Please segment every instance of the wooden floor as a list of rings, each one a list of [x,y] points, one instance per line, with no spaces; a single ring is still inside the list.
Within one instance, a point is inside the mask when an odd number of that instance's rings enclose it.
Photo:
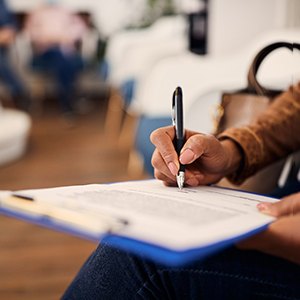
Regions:
[[[62,117],[56,104],[43,102],[43,111],[37,115],[33,115],[33,125],[26,154],[16,162],[0,167],[0,189],[16,190],[77,184],[110,182],[144,178],[144,175],[127,175],[128,150],[113,145],[113,141],[103,133],[103,129],[106,107],[106,101],[90,101],[90,112],[83,115],[78,115],[73,128],[68,125]],[[61,295],[86,259],[95,248],[96,244],[61,233],[56,232],[0,215],[0,299],[33,299],[59,299]]]

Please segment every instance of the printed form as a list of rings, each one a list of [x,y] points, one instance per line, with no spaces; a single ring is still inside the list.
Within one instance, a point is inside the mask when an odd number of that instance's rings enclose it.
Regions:
[[[33,197],[38,204],[58,207],[96,219],[125,220],[129,223],[125,226],[115,227],[116,234],[176,250],[182,250],[207,246],[225,240],[240,236],[266,225],[275,220],[273,217],[264,215],[257,210],[256,205],[262,201],[277,201],[274,199],[254,194],[207,186],[192,188],[185,187],[182,191],[175,187],[167,187],[157,180],[147,180],[145,181],[136,181],[111,184],[96,184],[21,191],[19,193]]]

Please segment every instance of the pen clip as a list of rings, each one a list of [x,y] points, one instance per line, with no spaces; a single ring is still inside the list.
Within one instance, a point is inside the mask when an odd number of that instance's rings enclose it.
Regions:
[[[176,124],[176,118],[175,103],[175,92],[176,94],[175,90],[173,93],[172,100],[172,125],[175,126]]]
[[[179,87],[177,87],[174,92],[173,94],[172,101],[172,122],[173,126],[175,126],[176,135],[176,139],[184,139],[183,117],[182,98],[182,89]]]

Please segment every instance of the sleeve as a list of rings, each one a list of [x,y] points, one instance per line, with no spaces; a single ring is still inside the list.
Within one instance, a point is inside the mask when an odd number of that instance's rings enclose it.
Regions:
[[[16,27],[16,23],[13,15],[8,8],[4,0],[0,0],[0,27],[3,27],[7,26],[12,27]]]
[[[228,139],[233,140],[240,148],[243,154],[243,164],[239,170],[235,173],[230,175],[228,179],[233,182],[238,184],[242,183],[245,179],[254,174],[259,170],[275,161],[288,155],[300,149],[300,83],[290,87],[286,92],[281,94],[274,100],[265,113],[263,113],[253,125],[237,128],[231,128],[225,131],[218,136],[219,140]]]

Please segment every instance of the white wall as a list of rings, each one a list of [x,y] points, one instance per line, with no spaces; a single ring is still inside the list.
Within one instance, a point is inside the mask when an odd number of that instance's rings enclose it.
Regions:
[[[209,0],[209,52],[212,54],[225,54],[243,45],[258,35],[272,29],[280,29],[289,26],[300,25],[300,0]],[[140,21],[147,12],[146,7],[147,0],[57,0],[55,1],[76,10],[90,10],[94,15],[95,21],[103,35],[107,36],[125,26]],[[6,0],[14,10],[30,10],[48,1],[46,0]],[[192,10],[197,0],[175,0],[178,8],[184,10]]]
[[[287,6],[288,13],[287,16],[287,26],[292,27],[296,27],[294,26],[300,27],[300,1],[298,0],[289,0]]]
[[[99,29],[104,36],[106,36],[123,27],[139,21],[145,13],[145,6],[146,0],[61,0],[57,1],[54,0],[50,2],[56,2],[74,10],[86,10],[91,12]],[[11,8],[17,11],[29,11],[49,1],[45,0],[7,0],[7,2]]]
[[[291,15],[296,13],[295,12],[288,11],[294,8],[290,4],[295,0],[210,0],[209,11],[209,43],[208,47],[211,54],[226,54],[248,43],[252,39],[261,34],[270,30],[286,28]],[[298,10],[297,14],[300,20],[300,11]],[[290,26],[294,24],[289,24]]]

